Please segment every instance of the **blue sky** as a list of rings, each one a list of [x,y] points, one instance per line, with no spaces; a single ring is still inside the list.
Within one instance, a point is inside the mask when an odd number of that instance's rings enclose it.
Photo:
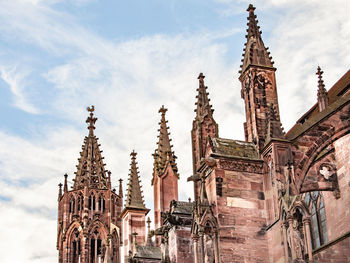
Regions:
[[[93,104],[96,108],[97,124],[96,133],[100,140],[108,170],[112,171],[112,183],[117,186],[119,177],[126,182],[130,161],[129,154],[134,148],[138,153],[138,161],[147,207],[153,208],[151,187],[152,153],[156,147],[156,140],[159,118],[158,110],[163,103],[168,109],[167,115],[180,173],[180,198],[185,200],[192,195],[192,185],[185,181],[191,173],[191,152],[190,135],[199,72],[204,72],[220,133],[222,138],[243,139],[244,105],[240,95],[238,73],[245,36],[248,0],[181,1],[150,0],[146,1],[52,0],[0,0],[0,110],[2,119],[0,127],[0,211],[2,216],[0,220],[0,262],[57,262],[57,256],[55,247],[56,237],[57,184],[63,180],[63,174],[67,172],[72,180],[83,138],[87,133],[85,121],[87,116],[86,107]],[[350,53],[350,22],[347,12],[350,8],[349,0],[329,1],[267,0],[252,1],[255,6],[265,45],[269,47],[277,70],[276,75],[282,123],[287,131],[301,115],[316,102],[317,80],[315,73],[319,64],[324,71],[324,81],[328,89],[349,69]],[[18,247],[24,248],[18,256]]]

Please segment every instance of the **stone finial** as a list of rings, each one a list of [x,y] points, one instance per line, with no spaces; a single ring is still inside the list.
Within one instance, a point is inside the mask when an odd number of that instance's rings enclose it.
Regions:
[[[318,75],[318,91],[317,93],[319,110],[320,112],[324,110],[328,105],[328,93],[326,89],[325,88],[324,82],[322,76],[323,72],[319,66],[318,66],[317,70],[316,75]]]
[[[123,179],[120,178],[119,181],[119,196],[122,197],[123,195],[123,189],[122,185]]]
[[[89,135],[93,135],[93,132],[95,128],[95,123],[97,120],[97,118],[93,116],[95,115],[93,113],[95,109],[93,105],[91,107],[87,107],[87,111],[91,112],[90,113],[90,116],[87,118],[86,123],[90,124],[89,125],[88,127],[89,131]]]
[[[68,173],[64,174],[65,179],[64,180],[64,193],[68,192],[68,186],[67,182],[68,174],[66,174]]]
[[[59,183],[58,185],[59,187],[58,200],[59,202],[62,197],[62,185],[63,187],[62,183]]]

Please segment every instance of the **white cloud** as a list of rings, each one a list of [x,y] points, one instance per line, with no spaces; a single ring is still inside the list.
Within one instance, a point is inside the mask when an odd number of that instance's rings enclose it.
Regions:
[[[33,114],[37,114],[38,110],[35,106],[30,103],[26,97],[26,90],[25,90],[28,84],[26,82],[26,75],[30,73],[26,73],[19,71],[16,67],[10,68],[8,68],[0,67],[0,76],[4,82],[8,85],[14,97],[14,106],[15,106],[22,110]],[[4,88],[6,87],[1,87]]]

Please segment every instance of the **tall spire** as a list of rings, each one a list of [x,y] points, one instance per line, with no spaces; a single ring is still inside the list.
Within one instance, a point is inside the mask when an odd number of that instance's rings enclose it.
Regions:
[[[251,3],[247,10],[249,12],[248,21],[247,25],[248,25],[247,33],[246,37],[247,41],[245,45],[242,62],[240,73],[244,72],[250,65],[260,66],[273,68],[274,63],[270,54],[264,44],[261,35],[260,27],[258,25],[258,21],[254,12],[255,8]]]
[[[134,151],[130,154],[131,158],[130,171],[129,175],[128,188],[125,207],[126,209],[131,208],[141,209],[146,210],[146,209],[143,198],[141,187],[140,179],[138,173],[138,169],[137,165],[136,158],[137,153]]]
[[[198,95],[196,96],[197,100],[198,101],[194,104],[198,107],[195,110],[196,114],[196,118],[200,121],[203,121],[204,117],[207,116],[212,117],[214,110],[210,104],[210,100],[208,97],[209,93],[207,92],[207,88],[204,83],[204,80],[205,76],[201,72],[198,77],[199,82],[199,86],[197,90],[198,91]]]
[[[163,173],[168,163],[169,162],[174,172],[177,176],[178,177],[177,171],[178,173],[178,171],[175,159],[177,158],[172,150],[172,145],[170,144],[171,140],[169,137],[170,133],[168,131],[167,122],[169,122],[165,119],[165,115],[167,110],[164,106],[164,105],[159,109],[159,113],[161,113],[161,120],[158,125],[160,125],[158,139],[159,137],[158,146],[158,147],[153,155],[154,157],[154,168],[159,176]],[[152,181],[153,183],[153,178]]]
[[[320,112],[324,110],[328,105],[328,93],[326,89],[325,88],[324,82],[322,78],[323,71],[320,70],[322,69],[318,66],[317,70],[316,75],[318,75],[318,91],[317,93],[319,110]]]
[[[104,168],[105,164],[103,162],[104,157],[100,154],[103,152],[99,150],[98,138],[94,134],[96,118],[93,113],[94,111],[94,106],[86,108],[90,113],[86,121],[89,125],[88,124],[89,135],[84,138],[84,143],[82,147],[82,151],[80,153],[80,157],[78,161],[76,176],[74,180],[74,184],[73,189],[83,189],[85,185],[91,188],[105,189],[109,189],[110,187],[109,181],[108,177],[110,176]]]

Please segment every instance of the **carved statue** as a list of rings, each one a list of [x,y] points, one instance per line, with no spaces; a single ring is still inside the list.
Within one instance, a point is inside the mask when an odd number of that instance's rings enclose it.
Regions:
[[[293,220],[293,225],[288,227],[288,242],[291,249],[293,247],[295,252],[295,256],[296,262],[304,262],[303,260],[304,242],[299,227],[299,223],[297,219],[295,217]]]

